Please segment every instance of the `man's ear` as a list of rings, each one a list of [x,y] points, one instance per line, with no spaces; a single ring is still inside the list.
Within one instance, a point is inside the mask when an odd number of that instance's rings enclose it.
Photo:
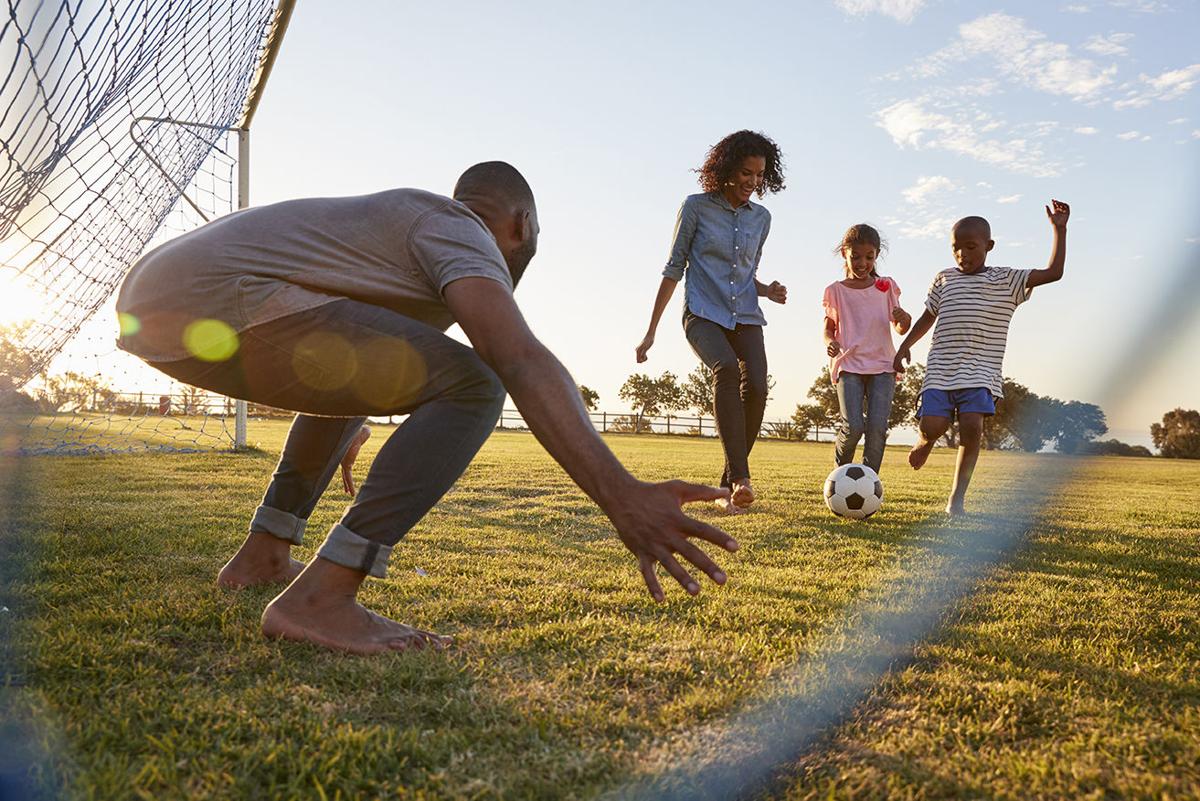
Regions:
[[[522,209],[514,212],[512,219],[512,234],[515,241],[522,243],[526,241],[532,234],[531,213],[527,210]]]

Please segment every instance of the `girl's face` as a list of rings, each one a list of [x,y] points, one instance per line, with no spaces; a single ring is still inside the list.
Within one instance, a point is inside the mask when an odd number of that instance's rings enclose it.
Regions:
[[[726,180],[723,193],[727,200],[735,207],[745,204],[763,183],[766,166],[766,158],[762,156],[748,156],[737,166]]]
[[[875,269],[876,260],[878,255],[875,247],[868,244],[855,244],[842,250],[845,261],[846,275],[856,278],[864,278],[870,276]]]

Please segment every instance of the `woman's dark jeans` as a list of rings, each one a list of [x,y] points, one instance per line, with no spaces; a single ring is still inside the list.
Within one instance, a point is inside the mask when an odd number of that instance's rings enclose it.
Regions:
[[[369,574],[383,577],[391,548],[453,485],[494,428],[506,394],[500,381],[471,348],[449,338],[442,331],[384,308],[345,298],[248,329],[240,334],[236,353],[225,362],[208,362],[197,359],[151,364],[160,370],[188,384],[264,405],[297,411],[270,485],[249,527],[298,544],[307,521],[366,416],[409,415],[382,446],[356,496],[317,554],[321,557]]]
[[[750,478],[748,456],[760,431],[767,398],[767,367],[762,326],[740,324],[731,330],[687,312],[684,319],[685,336],[698,357],[712,372],[715,418],[725,457],[725,465],[720,485],[729,488],[734,482]]]

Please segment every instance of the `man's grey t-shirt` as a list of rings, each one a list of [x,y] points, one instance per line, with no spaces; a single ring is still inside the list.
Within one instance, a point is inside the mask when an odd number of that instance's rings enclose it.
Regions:
[[[189,327],[206,320],[218,320],[236,332],[345,297],[385,307],[445,331],[454,321],[441,293],[450,282],[472,275],[492,279],[513,290],[511,275],[490,231],[479,217],[454,199],[415,189],[398,189],[365,196],[292,200],[230,214],[168,242],[144,255],[134,266],[120,289],[116,307],[123,326],[119,346],[149,361],[173,361],[195,356],[185,340]]]

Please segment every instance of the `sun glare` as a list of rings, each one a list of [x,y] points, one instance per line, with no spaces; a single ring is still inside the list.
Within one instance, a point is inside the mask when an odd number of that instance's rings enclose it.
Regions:
[[[19,275],[3,267],[0,271],[0,326],[9,326],[27,321],[43,319],[46,311],[46,296],[43,291]]]

